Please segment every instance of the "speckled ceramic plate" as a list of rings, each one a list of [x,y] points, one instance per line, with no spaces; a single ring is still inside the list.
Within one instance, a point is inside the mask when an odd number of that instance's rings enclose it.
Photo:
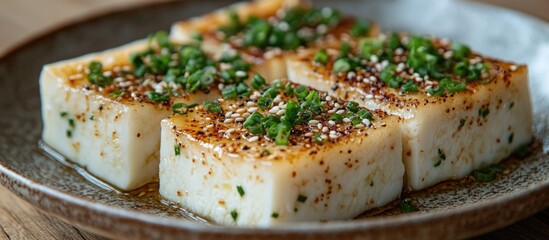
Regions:
[[[525,159],[510,159],[504,162],[506,174],[487,184],[466,180],[439,185],[410,195],[421,211],[404,215],[390,209],[374,216],[367,214],[353,220],[322,223],[303,223],[266,228],[242,228],[218,226],[206,222],[181,209],[163,203],[155,194],[155,185],[148,186],[135,193],[121,194],[86,180],[78,169],[74,169],[47,156],[38,147],[41,132],[40,103],[38,92],[38,74],[43,64],[119,45],[144,36],[159,29],[168,29],[169,24],[177,20],[201,14],[227,4],[226,1],[189,1],[146,6],[87,19],[49,33],[22,45],[0,59],[0,182],[8,188],[37,207],[68,222],[107,236],[122,238],[217,238],[273,238],[282,237],[319,239],[340,237],[347,238],[427,238],[434,239],[471,237],[510,224],[549,206],[549,84],[549,28],[547,24],[523,15],[498,8],[459,1],[361,1],[357,0],[332,3],[317,1],[317,4],[331,4],[353,14],[375,19],[386,29],[426,33],[452,38],[467,43],[487,55],[528,63],[530,67],[531,87],[534,102],[536,142],[531,155]]]

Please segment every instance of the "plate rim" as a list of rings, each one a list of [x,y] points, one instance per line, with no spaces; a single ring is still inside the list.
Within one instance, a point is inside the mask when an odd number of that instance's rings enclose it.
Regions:
[[[74,219],[53,211],[36,199],[33,199],[30,195],[37,194],[52,201],[75,206],[108,216],[114,216],[123,220],[132,221],[154,227],[182,231],[192,234],[209,233],[238,236],[242,235],[287,234],[311,234],[318,236],[327,233],[347,233],[358,232],[362,233],[379,228],[396,227],[407,225],[415,225],[428,224],[445,219],[467,215],[476,212],[494,208],[496,205],[504,209],[511,209],[504,206],[510,206],[518,202],[530,201],[536,203],[525,210],[520,218],[508,220],[503,223],[495,224],[477,230],[474,235],[470,232],[465,235],[452,237],[467,237],[503,227],[531,215],[549,206],[549,181],[542,182],[532,187],[519,189],[508,194],[497,198],[478,202],[443,211],[437,211],[429,213],[412,213],[388,217],[349,221],[337,221],[326,223],[320,223],[316,222],[282,225],[265,228],[259,227],[242,227],[210,225],[174,218],[166,218],[124,209],[78,197],[50,187],[28,178],[13,170],[4,161],[0,161],[0,183],[15,194],[42,211],[62,219],[67,222],[107,236],[129,236],[116,234],[81,222],[73,222]],[[0,63],[42,40],[85,23],[91,23],[115,15],[149,7],[162,7],[168,5],[174,5],[187,4],[193,1],[179,1],[151,2],[136,4],[129,7],[117,7],[98,13],[88,15],[57,25],[39,33],[31,36],[16,44],[8,46],[0,55]],[[549,27],[549,23],[537,17],[510,9],[485,3],[465,1],[464,4],[477,4],[495,8],[517,14],[527,18],[531,21]],[[538,196],[535,199],[529,196]],[[215,0],[219,2],[225,1]]]

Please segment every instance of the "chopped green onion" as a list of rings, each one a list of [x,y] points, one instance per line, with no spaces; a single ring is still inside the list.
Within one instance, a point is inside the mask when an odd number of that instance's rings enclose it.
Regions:
[[[473,171],[473,175],[476,181],[484,182],[493,181],[497,176],[497,174],[499,174],[503,173],[504,169],[503,167],[496,165],[492,165],[485,168]]]
[[[337,123],[341,123],[343,120],[343,116],[339,114],[335,113],[337,114],[333,114],[330,118],[330,120],[331,120]]]
[[[401,88],[401,92],[405,93],[408,92],[416,92],[420,91],[418,89],[418,85],[411,81],[408,81],[408,82],[402,85]]]
[[[402,213],[406,213],[418,211],[419,209],[413,204],[412,199],[408,198],[406,198],[402,200],[401,201],[399,204],[399,208]]]
[[[264,119],[263,115],[258,112],[254,112],[244,121],[243,126],[250,131],[250,133],[254,134],[255,135],[260,135],[264,134],[264,129],[262,123],[263,117]]]
[[[368,35],[370,27],[370,22],[366,20],[361,20],[363,21],[358,21],[353,25],[351,29],[351,33],[352,37],[359,37]]]
[[[217,113],[222,111],[222,108],[220,104],[216,101],[205,101],[204,104],[204,108],[209,111],[213,113]]]
[[[361,119],[367,119],[371,121],[375,120],[373,118],[372,112],[371,114],[368,110],[364,109],[362,109],[357,112],[357,116]]]
[[[336,73],[347,72],[351,70],[351,65],[347,59],[341,58],[337,60],[336,61],[333,66],[333,71]]]
[[[329,58],[327,51],[325,49],[321,49],[317,51],[313,58],[313,61],[320,64],[324,65],[328,62]]]
[[[358,112],[359,104],[357,102],[351,101],[349,103],[348,101],[346,108],[350,111],[354,113]]]
[[[269,97],[262,97],[258,100],[257,104],[260,109],[265,109],[269,108],[272,104],[273,103],[273,99]]]
[[[234,222],[235,221],[236,221],[238,217],[238,213],[236,209],[235,209],[231,211],[230,214]]]
[[[454,58],[460,59],[465,58],[469,56],[471,52],[468,46],[455,42],[453,42],[451,46],[451,51],[452,49]]]
[[[236,98],[238,95],[237,89],[235,85],[229,85],[224,88],[223,88],[222,92],[222,96],[225,98],[231,99],[232,98]]]
[[[169,96],[166,94],[161,94],[154,91],[151,91],[147,92],[147,97],[153,102],[165,102],[169,101]]]
[[[180,153],[180,146],[179,144],[175,144],[174,147],[174,151],[176,156],[180,155],[181,151]]]
[[[243,197],[245,194],[245,192],[243,188],[241,187],[243,186],[238,186],[236,187],[238,192],[241,197]]]
[[[275,140],[276,145],[288,145],[291,131],[291,127],[284,123],[281,123],[277,125],[277,134]]]
[[[309,92],[306,86],[301,85],[294,89],[294,93],[299,100],[302,100],[306,98],[309,93]]]
[[[256,73],[252,79],[251,86],[253,88],[259,90],[264,86],[265,86],[265,79],[260,74]]]

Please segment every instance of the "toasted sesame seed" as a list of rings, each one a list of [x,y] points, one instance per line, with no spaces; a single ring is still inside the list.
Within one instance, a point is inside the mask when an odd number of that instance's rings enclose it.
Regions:
[[[281,109],[277,106],[274,107],[269,110],[269,113],[274,114],[276,113]]]
[[[312,132],[308,132],[303,135],[306,137],[312,137],[314,134]]]
[[[259,140],[259,137],[258,136],[254,136],[248,139],[249,142],[254,142]]]
[[[242,113],[246,111],[246,109],[241,108],[237,110],[236,109],[236,113]]]
[[[229,129],[224,133],[229,134],[230,134],[235,131],[237,130],[235,128],[231,128]]]
[[[329,130],[328,127],[324,126],[322,129],[322,132],[327,132]]]
[[[255,104],[255,102],[251,101],[249,101],[245,104],[248,106],[254,106]]]
[[[253,112],[257,111],[258,108],[256,107],[252,107],[250,108],[249,108],[247,112],[249,113],[253,113]]]
[[[285,110],[280,110],[276,112],[277,113],[275,114],[280,116],[285,114]]]
[[[362,128],[365,126],[362,124],[358,124],[353,127],[357,128]]]
[[[226,113],[225,116],[227,118],[232,117],[230,116],[234,113],[231,111],[230,111]]]
[[[328,139],[328,136],[324,134],[323,133],[320,137],[325,140],[326,139]]]
[[[332,126],[336,124],[335,121],[331,120],[329,120],[328,123],[331,127]]]
[[[238,71],[234,74],[238,77],[244,77],[248,74],[244,71]]]
[[[224,120],[224,123],[229,123],[233,122],[233,119],[232,118],[228,118]]]
[[[351,122],[351,119],[347,118],[343,118],[343,120],[346,124],[347,123]]]
[[[242,115],[238,113],[233,113],[233,115],[232,113],[230,117],[235,118],[239,117]]]
[[[215,127],[213,126],[215,125],[211,124],[209,125],[208,125],[203,128],[205,131],[210,130],[208,129]]]
[[[319,123],[319,121],[317,120],[312,119],[314,120],[309,120],[308,124],[311,125],[315,125]]]
[[[242,114],[242,117],[246,118],[250,116],[252,114],[245,112],[247,113]]]
[[[235,122],[242,122],[246,119],[242,117],[237,117],[236,119],[235,117]]]
[[[346,111],[342,109],[341,109],[337,111],[336,110],[336,114],[342,114]]]
[[[332,97],[330,96],[326,96],[325,100],[326,98],[326,101],[332,101]]]
[[[334,108],[334,109],[329,110],[328,113],[332,114],[330,113],[334,113],[338,110]]]
[[[280,103],[282,99],[281,99],[280,95],[278,95],[273,99],[273,103],[276,104]]]

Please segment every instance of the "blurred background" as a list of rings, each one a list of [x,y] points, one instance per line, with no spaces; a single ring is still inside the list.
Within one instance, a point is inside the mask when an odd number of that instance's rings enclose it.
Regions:
[[[8,49],[29,38],[52,29],[63,24],[92,15],[107,11],[113,11],[117,9],[140,4],[158,2],[168,0],[0,0],[0,55]],[[469,0],[484,2],[509,8],[524,12],[542,19],[549,22],[549,0]]]

